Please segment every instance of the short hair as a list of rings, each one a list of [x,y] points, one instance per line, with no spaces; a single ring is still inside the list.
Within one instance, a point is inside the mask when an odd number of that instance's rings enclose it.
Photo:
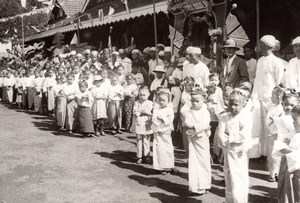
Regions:
[[[191,94],[192,96],[195,95],[200,95],[204,97],[205,99],[207,96],[206,92],[203,88],[199,87],[194,87],[192,90]]]
[[[148,91],[146,92],[150,94],[150,90],[148,86],[144,85],[139,88],[139,92],[144,91]]]
[[[125,77],[126,81],[128,79],[134,79],[133,74],[130,73],[126,75]]]
[[[161,86],[160,86],[156,89],[156,93],[157,97],[161,96],[162,95],[166,95],[168,97],[168,101],[170,102],[172,97],[172,95],[169,89],[165,87]]]
[[[219,74],[217,73],[211,73],[209,76],[209,80],[211,80],[213,78],[218,77],[219,80]]]
[[[71,73],[67,75],[67,78],[71,78],[75,79],[75,75]]]
[[[240,89],[241,88],[236,88],[230,93],[229,98],[229,100],[232,100],[236,98],[242,99],[243,104],[244,106],[248,98],[247,92],[246,94],[245,91]]]
[[[80,87],[81,86],[88,87],[88,83],[84,80],[83,80],[78,83]]]

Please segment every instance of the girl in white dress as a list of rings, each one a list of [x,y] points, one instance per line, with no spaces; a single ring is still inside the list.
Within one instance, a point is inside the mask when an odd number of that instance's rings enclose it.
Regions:
[[[169,90],[161,88],[156,94],[157,98],[155,107],[153,111],[152,128],[154,133],[153,148],[153,165],[154,169],[158,170],[164,175],[170,172],[174,167],[174,150],[172,142],[171,132],[173,125],[174,113],[172,105],[168,105],[171,101],[171,94]]]
[[[96,75],[94,78],[94,83],[95,87],[91,90],[91,92],[94,98],[94,102],[92,107],[92,111],[94,123],[95,133],[98,137],[99,131],[101,136],[105,135],[104,134],[104,122],[107,117],[107,111],[106,104],[108,97],[109,88],[109,84],[104,81],[100,75]]]

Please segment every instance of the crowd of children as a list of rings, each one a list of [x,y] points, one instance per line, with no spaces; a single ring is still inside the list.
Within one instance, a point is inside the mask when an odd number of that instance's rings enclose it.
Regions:
[[[209,75],[209,85],[196,84],[197,79],[190,76],[183,77],[183,65],[189,62],[189,58],[181,58],[177,61],[165,59],[163,65],[158,64],[153,67],[148,67],[148,78],[146,66],[133,63],[131,70],[125,69],[123,65],[118,62],[118,52],[113,52],[112,57],[100,63],[102,55],[96,51],[87,51],[83,54],[87,57],[80,60],[73,53],[66,60],[59,56],[58,62],[48,61],[43,66],[32,63],[27,69],[23,67],[17,70],[7,68],[0,72],[0,91],[2,101],[43,114],[48,114],[55,117],[57,127],[61,130],[65,130],[69,133],[80,132],[83,137],[96,137],[108,133],[113,135],[128,132],[136,133],[137,143],[137,163],[153,164],[153,168],[164,174],[178,172],[175,167],[174,148],[174,138],[179,136],[188,155],[189,187],[190,194],[203,195],[211,188],[211,157],[223,162],[226,187],[226,202],[246,203],[248,199],[249,182],[248,167],[248,151],[251,147],[252,126],[251,121],[251,83],[245,82],[238,88],[227,87],[221,90],[219,76],[216,72]],[[268,113],[266,122],[269,134],[268,164],[270,173],[269,181],[279,180],[279,198],[299,198],[300,179],[298,151],[300,147],[299,135],[300,125],[299,95],[292,90],[288,90],[278,85],[273,91],[272,98]],[[153,141],[152,160],[150,154],[150,142]],[[149,83],[149,75],[153,75],[153,80]],[[132,54],[140,53],[137,49]],[[289,179],[293,173],[293,180]]]

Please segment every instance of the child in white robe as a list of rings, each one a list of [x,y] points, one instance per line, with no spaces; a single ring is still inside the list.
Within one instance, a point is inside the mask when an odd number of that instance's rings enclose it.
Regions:
[[[153,165],[154,169],[158,170],[164,175],[170,172],[174,167],[174,151],[172,141],[171,132],[173,125],[174,114],[172,106],[168,104],[171,102],[171,92],[167,89],[162,89],[157,92],[156,97],[157,95],[156,104],[158,105],[154,105],[152,121],[152,129],[154,134],[153,147]]]
[[[92,94],[94,98],[94,102],[92,107],[92,111],[94,123],[95,133],[98,137],[98,135],[100,131],[100,135],[104,136],[104,122],[107,117],[107,112],[106,103],[108,98],[108,94],[110,85],[104,81],[104,80],[100,75],[96,75],[94,78],[94,86],[95,86],[91,91]]]
[[[189,144],[189,160],[188,164],[189,174],[189,190],[191,194],[202,195],[211,188],[211,175],[210,152],[209,138],[210,134],[210,114],[205,103],[204,102],[207,96],[204,90],[196,87],[193,90],[191,94],[191,109],[183,113],[184,121],[183,125],[185,130],[185,134],[187,135]]]
[[[267,147],[268,147],[267,153],[268,151],[268,156],[267,158],[269,174],[268,181],[271,182],[275,182],[276,178],[277,177],[279,172],[280,160],[278,157],[274,157],[272,154],[274,145],[274,142],[277,138],[278,130],[275,124],[274,120],[284,115],[284,113],[282,105],[282,98],[284,89],[278,86],[277,86],[273,89],[272,93],[271,102],[272,100],[272,105],[269,109],[266,118],[266,124],[268,132],[267,141],[268,139],[268,143]]]
[[[225,192],[226,196],[226,203],[248,203],[249,184],[248,161],[248,157],[247,152],[251,146],[252,126],[251,113],[244,108],[246,104],[247,100],[247,96],[243,95],[243,91],[239,91],[239,89],[235,89],[229,96],[228,105],[228,112],[224,112],[220,117],[218,133],[219,140],[219,144],[222,148],[224,152],[224,171],[226,188]]]
[[[284,143],[281,147],[280,152],[282,155],[279,177],[278,178],[278,189],[277,196],[278,202],[282,203],[289,202],[300,202],[300,106],[295,106],[292,111],[292,116],[295,129],[295,133],[291,136],[288,144]]]
[[[137,142],[137,163],[141,165],[142,162],[150,164],[151,163],[150,156],[150,143],[151,133],[152,135],[153,131],[151,128],[152,120],[151,122],[152,116],[153,102],[147,99],[150,95],[150,91],[148,87],[146,86],[142,86],[139,90],[139,100],[138,100],[134,103],[133,114],[133,121],[131,129],[132,132],[136,134]]]

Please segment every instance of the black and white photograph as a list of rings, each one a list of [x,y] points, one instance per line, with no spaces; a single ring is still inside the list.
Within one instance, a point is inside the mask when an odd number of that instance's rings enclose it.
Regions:
[[[0,0],[0,203],[300,203],[300,0]]]

